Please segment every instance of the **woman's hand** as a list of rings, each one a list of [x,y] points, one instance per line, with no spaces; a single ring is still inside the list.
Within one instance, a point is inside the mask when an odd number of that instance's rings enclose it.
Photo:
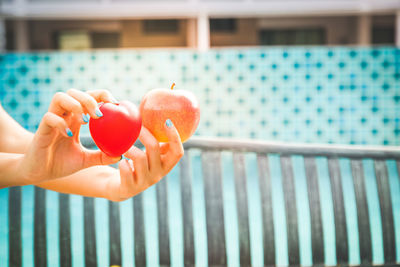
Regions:
[[[168,143],[159,144],[150,132],[143,126],[139,138],[146,148],[145,152],[133,146],[125,155],[133,160],[122,160],[119,165],[119,170],[108,166],[96,166],[84,169],[63,178],[50,180],[44,182],[37,185],[43,188],[53,190],[61,193],[72,194],[77,194],[89,197],[99,197],[108,199],[112,201],[122,201],[138,194],[157,182],[171,170],[178,162],[184,153],[181,141],[178,133],[173,125],[170,127],[165,127],[169,139]]]
[[[96,165],[108,165],[118,162],[121,158],[112,158],[100,151],[93,151],[85,149],[81,144],[79,138],[79,133],[81,125],[87,123],[90,117],[96,119],[103,116],[98,108],[97,102],[114,102],[115,100],[109,92],[104,90],[84,92],[72,89],[64,93],[58,92],[52,99],[48,112],[44,116],[33,138],[33,140],[23,158],[20,167],[21,174],[26,180],[27,184],[33,184],[69,175],[85,168]]]
[[[107,198],[113,201],[121,201],[138,194],[159,181],[176,165],[184,154],[184,150],[178,132],[170,121],[164,125],[169,141],[168,143],[159,144],[152,134],[143,126],[139,138],[145,147],[145,152],[134,146],[127,152],[123,155],[133,161],[122,160],[119,164],[120,179],[116,178],[109,180],[108,188],[109,194]]]

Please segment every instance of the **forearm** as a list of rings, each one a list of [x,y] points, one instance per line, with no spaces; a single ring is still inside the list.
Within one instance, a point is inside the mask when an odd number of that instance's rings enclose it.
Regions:
[[[110,200],[114,200],[111,193],[113,189],[109,187],[113,184],[119,181],[119,172],[118,170],[108,166],[94,166],[96,167],[87,168],[68,176],[61,178],[36,184],[37,186],[54,191],[62,193],[71,194],[76,194],[88,197],[96,197],[105,198]]]
[[[19,154],[25,153],[27,149],[33,138],[33,134],[25,129],[21,126],[13,119],[8,115],[0,105],[0,131],[1,135],[0,142],[0,152],[11,153],[21,153]]]
[[[1,151],[3,152],[24,154],[27,150],[32,141],[34,134],[28,131],[21,127],[20,131],[16,131],[14,135],[10,134],[7,138],[7,142],[4,142],[1,146]]]
[[[0,153],[0,188],[15,186],[20,186],[29,184],[25,176],[24,178],[21,171],[21,162],[23,158],[23,154],[7,153]]]

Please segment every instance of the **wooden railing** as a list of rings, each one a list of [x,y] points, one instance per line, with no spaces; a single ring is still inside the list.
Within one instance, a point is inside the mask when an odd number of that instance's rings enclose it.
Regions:
[[[106,213],[108,217],[107,235],[109,239],[107,265],[118,265],[135,262],[136,266],[145,266],[149,258],[158,253],[159,264],[166,267],[172,264],[171,252],[178,250],[183,251],[183,259],[178,260],[186,266],[192,266],[205,261],[211,266],[225,266],[236,259],[241,266],[260,265],[270,266],[279,265],[366,265],[381,264],[392,266],[398,263],[396,236],[400,235],[400,150],[396,147],[296,144],[259,141],[195,137],[184,144],[185,154],[178,166],[154,188],[158,229],[150,229],[158,234],[158,251],[149,251],[146,242],[156,242],[144,234],[149,226],[145,219],[149,207],[142,193],[129,200],[132,204],[133,225],[121,227],[126,215],[123,204],[110,202],[101,210],[96,199],[84,197],[82,206],[71,206],[71,196],[59,194],[57,223],[59,227],[59,239],[55,248],[48,244],[48,233],[52,231],[46,223],[53,214],[46,208],[52,195],[40,188],[34,188],[34,219],[32,223],[34,235],[34,260],[37,266],[45,266],[48,262],[49,249],[58,250],[60,266],[70,266],[73,257],[84,259],[71,248],[78,247],[71,223],[83,220],[84,230],[84,258],[86,266],[97,266],[105,263],[104,253],[98,246],[101,232],[94,230],[102,224],[96,217],[96,212]],[[0,246],[9,246],[9,266],[20,266],[26,247],[21,245],[21,219],[26,217],[21,208],[27,193],[19,188],[11,188],[9,192],[8,210],[9,240],[0,239]],[[202,229],[205,234],[206,259],[201,259],[199,236]],[[131,230],[134,236],[134,248],[125,247],[122,241]],[[258,243],[250,236],[257,222],[260,226],[256,233],[263,241]],[[313,262],[306,262],[304,243],[309,246]],[[180,221],[182,236],[177,235],[173,220]],[[82,138],[82,143],[89,148],[94,145],[90,138]],[[251,249],[260,249],[264,252],[261,258],[254,256]],[[181,201],[175,205],[167,204],[178,194]],[[354,247],[358,247],[359,262],[354,261]],[[71,216],[76,209],[81,210],[84,217]],[[175,238],[182,238],[182,246],[177,248]],[[229,252],[235,250],[233,259]],[[231,197],[233,201],[227,201],[227,196]]]

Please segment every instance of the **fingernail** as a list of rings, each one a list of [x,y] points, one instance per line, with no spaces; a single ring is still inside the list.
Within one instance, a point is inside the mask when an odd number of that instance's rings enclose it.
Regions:
[[[86,114],[82,114],[82,118],[85,123],[88,123],[89,121],[89,119]]]
[[[169,119],[167,119],[166,122],[166,126],[170,128],[174,125],[173,124],[171,120]]]
[[[119,102],[113,97],[111,98],[111,102],[115,104]]]
[[[128,158],[123,155],[121,155],[121,159],[129,160],[129,158]]]
[[[68,136],[70,137],[74,136],[73,135],[72,131],[68,128],[66,130]]]
[[[95,113],[98,117],[102,117],[103,115],[99,108],[96,108]]]

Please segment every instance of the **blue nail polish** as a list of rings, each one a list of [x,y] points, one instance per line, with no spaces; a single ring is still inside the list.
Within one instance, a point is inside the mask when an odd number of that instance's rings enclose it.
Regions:
[[[170,126],[171,128],[173,124],[171,120],[169,119],[167,119],[166,122],[166,126],[170,128]]]
[[[68,136],[70,137],[74,136],[73,135],[72,131],[68,128],[66,130]]]
[[[121,155],[122,159],[129,160],[129,158],[128,158],[123,155],[122,156]]]
[[[95,113],[98,117],[102,117],[103,115],[99,108],[96,108]]]
[[[88,123],[89,121],[89,119],[86,114],[82,114],[82,118],[85,123]]]

